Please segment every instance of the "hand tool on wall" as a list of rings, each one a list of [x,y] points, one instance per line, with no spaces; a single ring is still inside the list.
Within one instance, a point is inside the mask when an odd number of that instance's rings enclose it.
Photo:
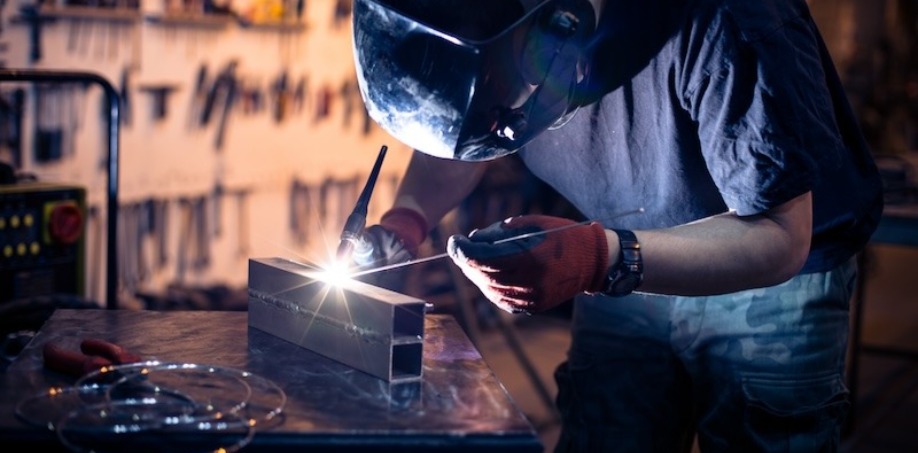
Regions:
[[[101,264],[103,244],[103,223],[100,213],[101,208],[96,204],[91,204],[87,209],[87,229],[90,233],[86,244],[87,256],[86,260],[88,273],[87,297],[97,301],[102,300],[103,296],[98,289],[98,285],[100,280],[99,276],[102,268]]]
[[[138,203],[130,203],[120,207],[118,211],[119,220],[118,225],[119,230],[118,237],[119,244],[118,249],[122,257],[119,261],[120,281],[123,292],[129,296],[133,296],[140,282],[145,278],[143,264],[142,236],[140,220],[140,211]]]
[[[288,75],[285,69],[272,84],[271,88],[272,96],[274,101],[273,116],[274,122],[279,124],[283,122],[286,117],[290,104],[290,94],[288,84]]]
[[[176,282],[180,283],[184,281],[185,275],[188,270],[197,271],[205,270],[210,264],[210,233],[207,212],[209,195],[202,195],[194,198],[184,197],[178,198],[181,216],[180,223],[179,240],[176,255]]]
[[[42,59],[42,28],[46,23],[54,21],[56,18],[40,15],[39,6],[35,4],[30,5],[24,5],[20,7],[20,16],[17,21],[25,22],[30,28],[29,43],[30,47],[29,58],[30,63],[34,63]]]
[[[306,0],[296,0],[296,8],[295,6],[296,14],[296,18],[297,20],[301,20],[303,16],[306,6]]]
[[[193,269],[197,271],[202,271],[209,267],[210,263],[210,240],[211,232],[209,228],[208,217],[208,196],[200,196],[195,200],[193,212],[195,236],[194,243],[194,257],[192,265]]]
[[[232,62],[222,74],[218,78],[215,84],[219,85],[219,90],[223,91],[223,104],[217,129],[215,139],[215,149],[218,151],[222,150],[227,126],[236,98],[238,86],[235,71],[236,67],[236,63]]]
[[[152,99],[152,116],[155,121],[163,121],[168,115],[168,104],[169,96],[175,91],[179,89],[179,87],[175,85],[163,84],[165,85],[145,85],[140,87],[139,90],[150,95]]]
[[[141,357],[112,342],[96,338],[88,338],[81,341],[80,346],[80,352],[69,350],[53,342],[45,343],[42,350],[43,361],[45,368],[75,377],[79,377],[107,366],[134,363],[142,361]]]
[[[331,88],[324,86],[316,93],[315,104],[315,108],[313,122],[316,123],[326,118],[331,112],[331,106],[333,99],[333,94]]]
[[[132,110],[130,82],[130,69],[127,67],[122,68],[120,83],[120,98],[121,102],[120,117],[123,125],[128,126],[132,123]]]
[[[387,146],[383,145],[380,150],[372,170],[362,191],[358,198],[353,210],[347,219],[341,234],[336,256],[339,263],[349,263],[354,250],[359,242],[366,224],[367,209],[371,198],[382,163],[387,151]]]
[[[208,82],[208,72],[206,63],[202,63],[199,67],[195,76],[193,87],[190,99],[188,122],[189,128],[196,128],[202,125],[203,112],[208,96],[207,84]]]
[[[240,189],[235,191],[234,195],[236,199],[237,215],[237,245],[236,254],[237,258],[243,259],[248,257],[250,250],[250,244],[248,203],[247,202],[250,190],[244,189]]]
[[[201,109],[199,121],[201,126],[205,126],[209,124],[215,109],[220,101],[225,99],[228,87],[235,84],[235,71],[238,64],[235,60],[229,62],[225,68],[218,73],[204,96],[204,102]]]
[[[179,283],[184,282],[189,260],[189,244],[193,231],[193,224],[194,220],[193,213],[193,206],[191,200],[186,197],[180,197],[178,201],[179,202],[180,222],[178,238],[178,245],[176,251],[176,272],[175,281]]]
[[[301,113],[305,107],[306,101],[308,79],[304,74],[299,80],[294,90],[292,102],[292,111],[297,114]]]
[[[155,243],[156,257],[155,262],[158,270],[163,270],[168,263],[168,248],[167,250],[168,240],[167,230],[169,215],[169,208],[170,204],[168,199],[158,199],[153,201],[151,227],[152,233],[155,238]]]
[[[218,177],[215,182],[211,194],[211,210],[213,227],[212,231],[214,238],[219,238],[222,234],[222,213],[223,199],[226,194],[226,190],[222,181],[222,178]]]
[[[311,225],[311,215],[313,207],[312,202],[311,187],[307,184],[302,182],[297,179],[293,179],[289,192],[289,228],[294,241],[298,246],[302,247],[308,244],[309,238],[309,229]]]
[[[349,79],[343,81],[339,90],[339,94],[343,107],[343,125],[345,128],[349,126],[354,109],[355,101],[354,94],[358,94],[357,89],[357,85]]]
[[[238,98],[241,103],[241,110],[244,115],[251,115],[260,112],[263,106],[263,97],[262,90],[257,81],[249,80],[240,80],[238,85],[237,94]]]
[[[372,119],[364,103],[361,100],[361,109],[363,113],[363,127],[362,131],[364,136],[368,135],[372,132],[372,128],[375,123]]]
[[[352,0],[336,0],[334,11],[333,20],[333,24],[335,28],[339,27],[348,20],[351,14],[352,10]]]
[[[146,244],[150,231],[150,216],[149,209],[150,205],[145,201],[134,203],[132,208],[134,219],[133,221],[134,225],[133,242],[135,249],[135,257],[137,261],[136,268],[136,276],[138,286],[149,278],[150,272],[147,256]]]

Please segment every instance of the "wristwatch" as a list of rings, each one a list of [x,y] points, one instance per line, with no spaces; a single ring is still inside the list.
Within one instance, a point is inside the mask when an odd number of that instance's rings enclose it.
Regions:
[[[629,230],[614,230],[619,237],[620,249],[618,262],[611,266],[607,275],[607,283],[604,293],[610,296],[619,297],[631,294],[643,281],[643,265],[639,242],[633,232]]]

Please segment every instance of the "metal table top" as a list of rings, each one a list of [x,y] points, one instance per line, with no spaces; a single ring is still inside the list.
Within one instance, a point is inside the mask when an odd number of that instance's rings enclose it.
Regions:
[[[80,340],[89,337],[106,339],[144,357],[169,362],[205,364],[248,371],[272,381],[286,393],[287,401],[282,416],[266,429],[258,430],[243,451],[304,451],[304,447],[319,447],[323,451],[425,451],[436,450],[469,451],[543,451],[534,429],[451,316],[426,314],[422,382],[394,385],[247,326],[247,312],[190,311],[76,310],[63,309],[56,311],[7,370],[0,374],[0,438],[8,445],[42,444],[54,448],[60,445],[53,432],[28,425],[15,416],[16,405],[24,398],[53,386],[73,385],[73,378],[44,369],[41,356],[42,346],[49,341],[77,350]]]

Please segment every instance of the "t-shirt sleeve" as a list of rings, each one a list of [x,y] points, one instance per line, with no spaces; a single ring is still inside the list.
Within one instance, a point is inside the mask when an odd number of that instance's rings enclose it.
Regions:
[[[781,204],[812,189],[817,181],[816,165],[828,165],[839,158],[839,150],[843,149],[835,123],[819,52],[819,43],[814,26],[802,16],[755,9],[751,5],[740,11],[725,9],[704,28],[704,36],[691,40],[698,45],[686,53],[685,70],[687,74],[683,101],[698,126],[699,139],[706,164],[728,207],[741,215],[757,214]],[[749,5],[759,2],[741,2]]]

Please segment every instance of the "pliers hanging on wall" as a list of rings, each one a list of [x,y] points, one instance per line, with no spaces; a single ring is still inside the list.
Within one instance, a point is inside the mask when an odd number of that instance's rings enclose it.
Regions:
[[[107,366],[134,363],[142,361],[140,356],[130,352],[118,345],[107,341],[95,338],[87,338],[80,343],[80,352],[66,349],[52,342],[46,343],[43,348],[43,360],[46,368],[75,377],[79,377]]]

